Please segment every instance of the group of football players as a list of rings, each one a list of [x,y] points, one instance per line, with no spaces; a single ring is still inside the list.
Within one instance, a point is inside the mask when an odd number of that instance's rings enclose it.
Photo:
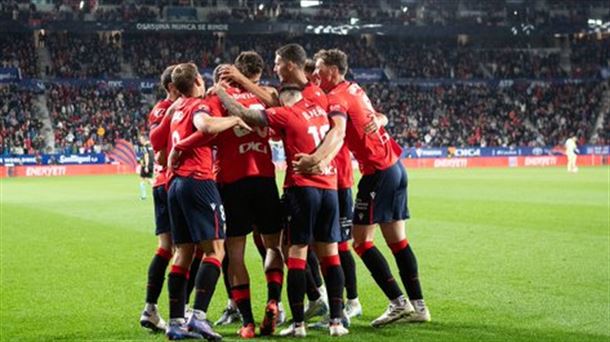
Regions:
[[[156,177],[153,189],[158,247],[149,267],[146,303],[140,319],[141,325],[154,331],[164,331],[169,339],[222,339],[207,319],[207,310],[222,272],[229,297],[229,306],[217,324],[229,323],[238,312],[243,325],[237,334],[244,339],[257,336],[251,305],[250,282],[244,258],[247,234],[253,232],[263,260],[267,286],[267,302],[258,335],[272,335],[284,318],[281,297],[285,264],[288,301],[292,317],[291,324],[280,332],[281,336],[306,337],[306,321],[313,316],[327,313],[321,324],[328,328],[331,336],[348,335],[349,319],[362,313],[357,291],[355,263],[347,241],[353,240],[353,247],[390,303],[386,311],[371,323],[375,328],[396,322],[425,322],[431,319],[424,301],[418,275],[417,261],[405,234],[405,221],[409,216],[407,205],[407,174],[400,160],[401,149],[383,128],[388,119],[375,111],[365,92],[355,83],[344,79],[348,70],[347,55],[338,49],[320,50],[308,61],[305,50],[299,44],[287,44],[276,51],[274,71],[282,84],[278,89],[258,84],[265,65],[262,59],[255,51],[242,52],[231,65],[221,65],[214,71],[214,86],[207,90],[196,65],[187,63],[170,66],[161,74],[161,83],[168,96],[154,107],[149,116],[150,138],[157,163],[163,168]],[[281,140],[286,154],[286,175],[281,200],[276,184],[269,140]],[[407,297],[394,278],[386,260],[373,241],[378,225],[394,256]],[[167,281],[169,296],[169,325],[160,318],[157,303],[170,259],[172,263]],[[351,189],[353,184],[352,153],[362,174],[354,204]],[[304,306],[306,293],[310,302]],[[342,298],[346,289],[347,302]]]

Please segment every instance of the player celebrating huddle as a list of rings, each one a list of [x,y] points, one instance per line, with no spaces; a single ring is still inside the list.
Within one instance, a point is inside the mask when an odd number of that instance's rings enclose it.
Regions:
[[[266,250],[265,257],[265,273],[267,281],[268,297],[265,315],[260,328],[261,335],[271,335],[274,331],[279,311],[278,306],[280,299],[283,280],[283,260],[280,248],[281,218],[278,214],[280,210],[279,196],[275,179],[275,167],[272,162],[270,148],[268,142],[270,130],[266,127],[258,127],[252,132],[236,126],[231,130],[225,131],[217,137],[220,191],[227,214],[227,243],[229,266],[228,272],[232,288],[231,293],[242,315],[243,325],[239,333],[242,338],[251,338],[255,336],[254,321],[251,308],[249,278],[244,261],[246,237],[255,228],[261,235]],[[258,82],[264,68],[264,61],[254,50],[241,53],[235,60],[235,67],[252,82]],[[266,107],[255,95],[245,90],[240,86],[227,88],[226,94],[247,108],[260,110]],[[229,115],[217,96],[212,95],[208,100],[213,110],[224,116]]]
[[[385,313],[371,323],[376,328],[403,318],[409,321],[430,321],[430,314],[424,303],[419,279],[416,258],[406,238],[404,220],[409,217],[406,194],[407,180],[406,172],[399,159],[400,148],[383,128],[368,134],[366,128],[375,116],[375,112],[365,92],[355,83],[346,81],[344,77],[348,69],[346,54],[337,49],[319,51],[315,56],[317,73],[320,79],[322,88],[328,92],[329,108],[330,113],[340,113],[347,115],[346,140],[348,146],[358,161],[363,175],[358,186],[354,222],[354,248],[369,270],[377,283],[391,302]],[[411,302],[406,299],[392,275],[386,260],[373,243],[375,228],[378,223],[381,227],[383,235],[394,255],[403,282]],[[316,164],[318,169],[325,167],[332,160],[317,152],[313,155],[304,156],[296,165],[297,169],[312,171]]]
[[[326,279],[331,310],[330,333],[334,336],[346,335],[348,331],[341,325],[342,293],[344,280],[336,243],[339,239],[338,214],[338,201],[336,189],[336,172],[332,164],[322,175],[301,175],[294,172],[292,166],[288,163],[285,185],[285,197],[288,214],[288,225],[287,232],[290,245],[288,252],[288,295],[294,323],[288,328],[283,330],[279,335],[301,337],[306,336],[303,302],[305,294],[305,270],[308,245],[312,240],[316,241],[317,251],[322,260],[322,265]],[[325,134],[330,128],[326,111],[319,105],[303,98],[300,87],[293,85],[285,85],[280,92],[280,102],[285,106],[266,110],[248,109],[241,105],[218,86],[217,93],[230,113],[237,115],[252,124],[262,127],[271,127],[281,135],[289,162],[299,153],[311,152],[319,145]]]
[[[167,194],[165,187],[167,180],[165,167],[163,167],[154,180],[153,189],[153,195],[156,229],[155,233],[158,237],[158,247],[148,269],[148,280],[146,294],[146,304],[140,319],[140,324],[144,327],[156,331],[163,331],[167,328],[165,321],[160,317],[157,307],[157,302],[163,286],[166,269],[172,256],[172,246],[169,214],[167,206]],[[148,120],[151,144],[156,154],[161,155],[163,160],[166,156],[166,148],[168,129],[163,130],[160,125],[168,108],[180,95],[176,88],[171,82],[171,76],[174,66],[170,66],[164,70],[161,76],[161,84],[166,93],[166,98],[158,102],[150,112]]]
[[[177,251],[168,279],[168,289],[170,301],[170,323],[165,334],[170,339],[203,338],[210,340],[220,340],[221,336],[214,332],[206,318],[206,312],[215,289],[220,273],[220,267],[224,254],[224,211],[214,178],[212,150],[208,143],[179,153],[173,150],[168,158],[171,174],[170,186],[168,196],[173,241]],[[235,126],[250,129],[241,119],[233,117],[223,118],[211,118],[209,106],[201,97],[205,92],[205,85],[195,65],[191,63],[177,65],[172,73],[172,82],[183,96],[181,100],[174,103],[167,112],[164,122],[170,121],[170,147],[178,144],[181,140],[190,136],[197,130],[212,136]],[[196,293],[192,315],[185,325],[184,318],[185,298],[189,266],[192,260],[196,245],[205,253],[195,280]],[[177,165],[176,155],[180,155],[180,161]]]

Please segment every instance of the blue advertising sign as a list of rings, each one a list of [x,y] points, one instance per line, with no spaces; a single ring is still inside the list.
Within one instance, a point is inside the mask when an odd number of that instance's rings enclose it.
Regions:
[[[53,165],[94,164],[103,164],[107,162],[106,155],[102,153],[94,153],[92,154],[52,154],[30,155],[0,156],[0,165]]]
[[[0,83],[12,83],[20,80],[21,78],[20,68],[1,68],[0,66]]]

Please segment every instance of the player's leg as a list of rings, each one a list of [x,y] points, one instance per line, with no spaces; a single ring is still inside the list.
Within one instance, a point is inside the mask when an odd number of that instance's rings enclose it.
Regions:
[[[281,294],[283,282],[283,272],[284,258],[281,251],[282,233],[282,216],[277,214],[283,212],[275,179],[270,177],[258,177],[248,179],[248,185],[252,210],[250,213],[257,228],[254,233],[254,239],[260,254],[264,257],[264,270],[267,283],[267,301],[264,316],[261,323],[260,330],[261,335],[272,335],[280,317]]]
[[[281,331],[280,336],[306,336],[304,313],[305,281],[305,275],[306,261],[308,245],[304,244],[292,245],[288,248],[288,257],[287,261],[288,267],[287,286],[288,298],[293,322],[291,326]]]
[[[172,256],[172,245],[169,213],[167,199],[167,193],[163,186],[155,187],[153,192],[156,230],[155,232],[158,238],[158,244],[156,252],[152,259],[148,269],[148,277],[146,295],[146,304],[140,318],[140,324],[144,327],[156,331],[163,331],[166,327],[166,323],[160,316],[158,311],[157,304],[165,279],[166,270]]]
[[[264,264],[264,269],[267,286],[267,302],[263,319],[260,328],[260,332],[262,336],[272,335],[280,317],[281,291],[282,291],[284,271],[283,272],[284,259],[281,250],[281,232],[270,234],[260,234],[264,246],[266,250]]]
[[[168,287],[170,320],[166,332],[166,336],[170,339],[201,338],[201,334],[189,332],[185,325],[185,319],[186,291],[188,279],[188,270],[193,257],[195,246],[193,243],[193,238],[188,228],[185,209],[187,209],[184,204],[189,202],[189,186],[183,178],[178,177],[173,180],[168,193],[168,207],[170,215],[172,241],[175,247],[175,253],[174,262],[168,277]]]
[[[307,255],[306,281],[308,302],[305,308],[305,319],[308,321],[315,317],[324,315],[328,313],[328,309],[327,292],[322,280],[322,276],[320,272],[320,264],[314,248],[309,248]]]
[[[245,247],[247,235],[240,236],[228,236],[226,242],[227,254],[230,260],[228,270],[230,280],[232,297],[235,301],[238,308],[242,316],[242,327],[240,330],[240,336],[243,338],[250,338],[254,337],[254,320],[252,310],[250,292],[250,278],[244,260]]]
[[[213,325],[227,325],[237,321],[241,320],[241,317],[231,293],[231,286],[229,278],[228,270],[229,264],[229,256],[225,255],[222,264],[223,283],[224,285],[228,300],[227,301],[227,305],[223,311],[220,317]]]
[[[292,187],[286,189],[284,193],[284,205],[286,209],[288,220],[286,229],[287,239],[289,243],[287,263],[288,267],[287,286],[289,302],[293,318],[293,322],[291,326],[281,331],[279,336],[297,336],[301,337],[306,336],[304,313],[304,300],[306,289],[306,276],[305,271],[308,246],[313,237],[313,230],[316,222],[317,210],[321,201],[321,195],[315,188],[299,187]]]
[[[341,232],[341,239],[338,245],[340,259],[344,274],[346,295],[347,300],[345,307],[346,315],[350,318],[362,315],[362,308],[358,298],[355,261],[349,247],[349,242],[352,238],[353,218],[353,202],[351,189],[339,189],[339,220]]]
[[[339,207],[338,194],[336,190],[319,190],[322,197],[319,205],[319,209],[313,232],[315,243],[316,253],[319,258],[323,276],[327,287],[327,292],[329,307],[329,328],[331,336],[340,336],[350,333],[343,325],[349,326],[349,322],[342,323],[343,313],[343,294],[345,283],[344,273],[340,261],[337,242],[341,239],[341,235],[339,223]]]
[[[146,193],[146,179],[142,174],[142,170],[141,172],[141,176],[139,186],[140,194],[140,198],[141,200],[145,200],[147,196]]]
[[[196,276],[198,272],[201,262],[203,258],[203,252],[200,248],[196,248],[196,249],[193,255],[193,259],[190,266],[189,271],[189,276],[187,285],[186,304],[186,310],[185,315],[188,319],[192,313],[192,309],[188,307],[191,300],[191,296],[194,289]]]
[[[190,330],[200,334],[209,340],[218,340],[223,338],[214,331],[206,318],[208,308],[221,272],[221,265],[225,254],[224,245],[224,211],[219,193],[215,182],[207,180],[203,181],[189,178],[186,183],[188,187],[188,200],[184,204],[187,213],[186,218],[188,229],[193,240],[204,253],[204,255],[195,280],[195,296],[193,306],[193,313],[186,324]]]
[[[253,237],[253,241],[258,252],[261,257],[263,264],[265,262],[267,250],[266,249],[265,244],[261,235],[258,231],[259,230],[254,230],[252,237]]]
[[[405,221],[401,220],[388,223],[381,224],[382,233],[386,242],[390,248],[393,254],[398,267],[400,276],[411,303],[415,309],[415,313],[407,317],[407,321],[414,322],[424,322],[430,320],[430,314],[425,304],[419,279],[417,260],[415,255],[407,239],[405,231]]]
[[[397,185],[387,184],[393,182],[390,178],[395,176],[395,172],[389,173],[387,169],[362,177],[358,185],[358,192],[356,198],[353,233],[354,243],[354,249],[360,257],[378,285],[390,301],[388,308],[383,314],[371,323],[376,328],[396,321],[413,312],[413,308],[406,298],[392,274],[386,259],[373,243],[377,222],[383,221],[387,206],[392,207],[393,195]],[[391,195],[387,196],[385,187],[391,187]]]
[[[204,253],[195,282],[195,297],[193,305],[193,313],[187,324],[190,330],[198,333],[208,340],[219,340],[223,337],[214,331],[210,323],[207,319],[207,312],[217,284],[221,271],[221,264],[224,257],[224,240],[219,239],[213,240],[205,240],[200,243],[199,247]]]
[[[402,281],[412,305],[415,309],[414,313],[406,317],[407,321],[414,322],[424,322],[430,320],[430,314],[424,302],[419,278],[417,261],[414,253],[406,237],[405,223],[405,219],[409,217],[407,206],[407,174],[402,164],[398,164],[388,170],[386,174],[387,183],[387,189],[394,187],[395,191],[379,194],[386,197],[378,202],[380,207],[384,208],[381,219],[381,227],[384,238],[393,253],[399,272]]]

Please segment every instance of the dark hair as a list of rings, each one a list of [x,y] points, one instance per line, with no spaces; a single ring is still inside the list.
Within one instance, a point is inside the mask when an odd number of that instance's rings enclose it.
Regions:
[[[255,51],[244,51],[239,54],[236,58],[234,62],[235,67],[245,76],[248,78],[251,78],[263,72],[264,66],[264,62],[261,56]]]
[[[168,92],[169,92],[168,85],[172,82],[171,75],[175,67],[175,65],[170,65],[165,69],[161,75],[160,80],[161,86]]]
[[[315,71],[315,61],[312,59],[307,58],[305,62],[304,69],[305,72],[311,74]]]
[[[340,74],[343,75],[347,74],[348,66],[347,55],[342,51],[338,49],[331,49],[327,50],[321,50],[317,52],[314,56],[314,60],[321,59],[325,65],[330,66],[336,66],[338,69]]]
[[[193,63],[183,63],[176,66],[172,72],[171,76],[172,82],[180,93],[185,94],[190,93],[193,87],[198,75],[198,71],[197,66]]]
[[[282,86],[280,88],[278,93],[280,94],[285,91],[302,91],[302,87],[299,86],[299,85],[292,83],[288,83],[286,84],[282,84]]]
[[[301,45],[292,43],[293,44],[288,44],[283,46],[276,50],[276,55],[280,56],[283,59],[287,61],[292,62],[298,66],[299,68],[303,68],[305,64],[307,57],[306,53],[304,49]]]

